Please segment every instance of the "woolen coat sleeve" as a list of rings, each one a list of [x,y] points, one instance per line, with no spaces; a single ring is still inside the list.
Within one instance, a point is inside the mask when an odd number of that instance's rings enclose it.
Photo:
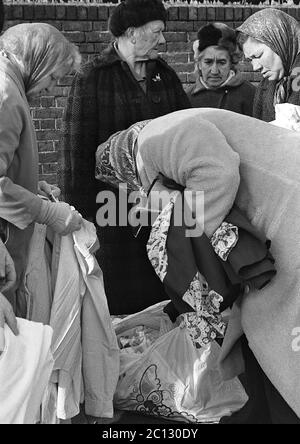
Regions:
[[[75,75],[68,99],[66,112],[64,117],[63,138],[59,159],[58,181],[66,201],[74,206],[86,218],[90,218],[95,216],[96,208],[95,195],[96,197],[96,181],[94,172],[95,168],[95,152],[97,145],[97,135],[96,131],[98,127],[97,99],[96,82],[93,70],[86,69],[86,72]]]
[[[21,104],[16,100],[1,90],[0,103],[0,213],[1,217],[21,229],[26,228],[30,223],[34,221],[39,213],[42,202],[40,198],[19,184],[14,183],[14,176],[17,176],[21,164],[27,164],[25,145],[20,146],[20,141],[23,137],[25,116]],[[30,174],[30,169],[27,168],[26,174]],[[28,158],[28,168],[30,162]],[[22,183],[21,179],[18,183]]]

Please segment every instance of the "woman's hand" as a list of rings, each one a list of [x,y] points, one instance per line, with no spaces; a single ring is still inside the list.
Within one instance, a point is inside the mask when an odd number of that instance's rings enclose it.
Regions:
[[[14,264],[12,259],[6,248],[2,242],[1,240],[0,242],[0,290],[3,292],[9,289],[15,284],[16,278],[16,274]]]
[[[5,323],[7,324],[15,335],[18,335],[19,333],[17,325],[17,320],[14,313],[11,305],[5,297],[5,296],[0,293],[0,332],[4,327]]]
[[[60,188],[54,185],[52,185],[48,183],[45,181],[39,181],[38,184],[38,194],[49,198],[50,195],[52,195],[56,198],[58,198],[60,196],[61,192]]]

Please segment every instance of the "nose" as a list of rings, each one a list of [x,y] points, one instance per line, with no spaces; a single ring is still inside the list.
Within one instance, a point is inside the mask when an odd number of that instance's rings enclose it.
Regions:
[[[164,36],[162,32],[161,31],[158,43],[161,44],[167,43],[166,42],[165,37]]]
[[[254,71],[257,71],[261,70],[262,66],[260,62],[257,60],[253,59],[251,62],[252,66]]]
[[[217,63],[213,63],[211,67],[211,73],[213,74],[217,74],[219,73],[219,69],[218,68]]]

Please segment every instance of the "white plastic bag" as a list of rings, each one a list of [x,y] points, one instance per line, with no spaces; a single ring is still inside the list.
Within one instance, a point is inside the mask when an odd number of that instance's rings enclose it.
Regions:
[[[115,406],[122,410],[130,410],[171,420],[194,423],[207,422],[218,422],[222,416],[226,416],[242,408],[248,398],[241,384],[237,378],[224,382],[221,377],[218,367],[218,360],[220,348],[215,341],[204,348],[196,349],[193,344],[185,328],[178,326],[160,336],[144,353],[125,353],[121,351],[121,360],[120,377],[114,399]],[[168,328],[168,321],[162,310],[168,301],[150,307],[142,312],[127,317],[119,321],[115,328],[118,338],[136,326],[145,325],[161,331],[162,320],[166,332]]]

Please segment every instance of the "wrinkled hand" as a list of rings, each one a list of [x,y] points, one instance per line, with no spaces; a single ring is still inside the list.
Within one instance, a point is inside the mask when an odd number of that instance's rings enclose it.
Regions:
[[[58,215],[61,222],[63,219],[63,224],[59,223],[57,219],[52,225],[53,229],[61,235],[64,236],[72,233],[72,232],[80,230],[82,223],[83,218],[81,214],[76,210],[68,204],[63,202],[53,203],[52,202],[52,206],[56,206],[56,210],[58,211]]]
[[[12,259],[6,248],[2,242],[1,240],[0,242],[0,290],[3,292],[9,289],[15,284],[16,278],[16,274],[14,264]]]
[[[43,196],[48,197],[49,197],[52,193],[54,197],[57,198],[60,196],[61,192],[60,188],[54,185],[52,185],[48,183],[45,181],[39,181],[38,184],[38,194]]]
[[[1,327],[3,330],[5,323],[10,327],[10,328],[15,335],[18,335],[19,331],[18,332],[17,321],[11,305],[5,297],[0,293],[0,333],[1,331]]]

